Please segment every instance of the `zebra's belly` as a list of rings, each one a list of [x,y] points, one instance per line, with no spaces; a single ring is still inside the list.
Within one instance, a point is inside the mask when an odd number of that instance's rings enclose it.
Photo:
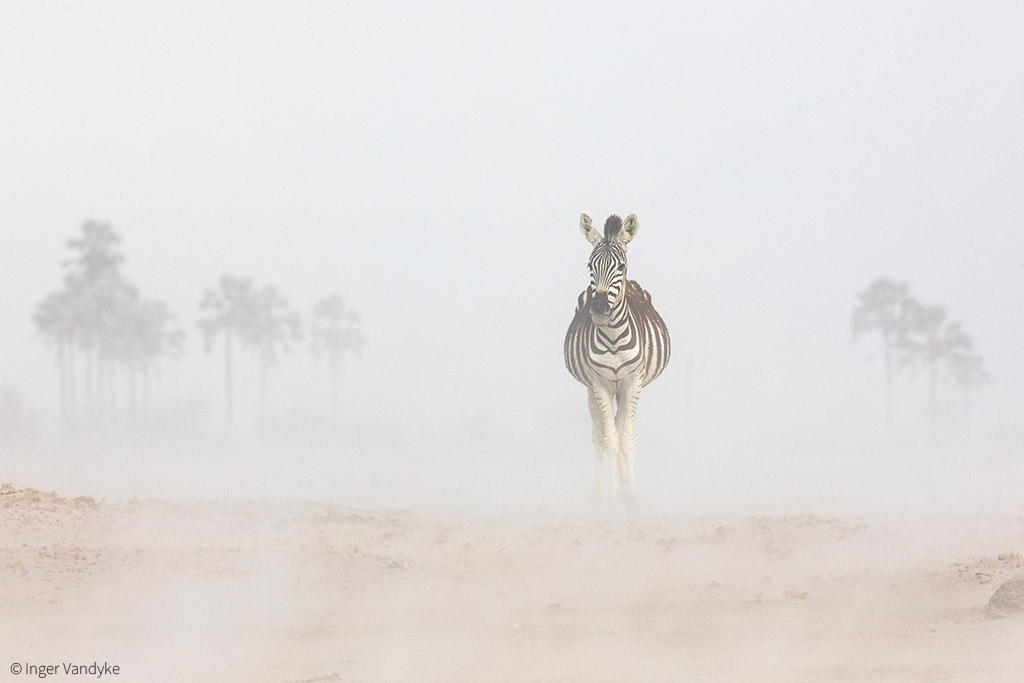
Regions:
[[[591,368],[598,378],[604,382],[609,390],[615,390],[625,381],[643,381],[641,376],[643,369],[640,354],[636,353],[635,348],[623,351],[602,354],[591,357]]]

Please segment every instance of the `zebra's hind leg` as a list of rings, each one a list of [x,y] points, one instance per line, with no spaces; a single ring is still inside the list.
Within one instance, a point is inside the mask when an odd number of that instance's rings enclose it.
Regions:
[[[591,389],[588,393],[588,402],[593,424],[593,441],[596,454],[593,497],[595,503],[603,502],[604,461],[607,460],[610,472],[612,502],[618,502],[620,495],[620,471],[619,462],[620,454],[618,430],[616,428],[614,414],[614,398],[605,392]]]

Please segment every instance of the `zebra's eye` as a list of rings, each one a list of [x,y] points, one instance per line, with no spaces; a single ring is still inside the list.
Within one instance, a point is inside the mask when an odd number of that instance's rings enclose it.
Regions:
[[[624,272],[626,267],[625,264],[619,264],[618,269],[619,272]]]

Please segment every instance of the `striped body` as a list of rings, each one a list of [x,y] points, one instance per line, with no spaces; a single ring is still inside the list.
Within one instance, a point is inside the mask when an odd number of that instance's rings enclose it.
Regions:
[[[580,223],[581,233],[594,248],[588,263],[592,284],[579,296],[574,317],[567,331],[564,346],[565,364],[571,375],[587,388],[596,457],[594,481],[594,500],[601,500],[605,460],[609,465],[612,499],[633,506],[635,502],[636,409],[641,389],[658,377],[666,367],[670,356],[670,337],[665,323],[652,305],[651,296],[635,281],[626,279],[626,247],[638,232],[638,222],[634,214],[624,222],[615,215],[607,220],[603,236],[595,230],[589,217],[583,214]]]
[[[623,382],[638,381],[641,388],[657,378],[667,366],[671,352],[669,335],[666,325],[652,304],[650,294],[635,281],[629,280],[626,284],[626,310],[622,320],[615,326],[599,327],[593,322],[588,308],[595,295],[590,287],[579,295],[575,316],[567,332],[564,348],[566,366],[572,376],[585,386],[594,387],[603,383],[613,392]]]

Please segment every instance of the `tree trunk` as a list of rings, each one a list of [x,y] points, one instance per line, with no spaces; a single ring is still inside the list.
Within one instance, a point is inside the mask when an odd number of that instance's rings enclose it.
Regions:
[[[232,366],[232,338],[231,329],[225,331],[226,336],[225,343],[225,373],[226,423],[226,431],[230,432],[232,426],[233,410],[233,389]]]
[[[60,412],[62,421],[67,425],[68,415],[67,381],[66,352],[66,342],[62,339],[58,341],[57,360],[59,379]]]
[[[103,354],[97,350],[95,357],[95,369],[94,388],[95,392],[94,399],[94,408],[97,418],[102,418],[105,412],[105,367]]]
[[[144,419],[148,418],[150,410],[150,394],[149,371],[149,366],[148,362],[144,362],[141,367],[142,393],[142,415]]]
[[[116,415],[116,389],[117,367],[111,358],[108,358],[107,363],[108,399],[108,414],[112,420]]]
[[[85,389],[86,393],[85,400],[86,409],[87,413],[91,413],[94,401],[93,372],[94,360],[92,347],[85,350],[85,375],[86,385]]]
[[[138,371],[136,364],[130,363],[127,369],[129,377],[129,416],[133,422],[137,422],[139,414],[138,403],[137,375]]]
[[[260,424],[261,428],[265,427],[266,419],[267,393],[268,365],[266,362],[261,362],[260,387],[260,395],[259,397],[260,405],[259,409],[260,413]]]
[[[330,365],[330,394],[332,415],[337,418],[339,411],[339,386],[340,364],[339,353],[335,350],[331,350],[329,363]]]
[[[938,359],[933,356],[929,360],[929,420],[931,429],[934,435],[937,424],[937,391]]]
[[[893,411],[892,388],[892,361],[891,340],[886,336],[883,337],[884,345],[885,367],[885,374],[886,426],[889,437],[892,438],[893,432]]]
[[[68,356],[69,413],[69,417],[72,423],[75,417],[77,398],[76,393],[75,350],[74,345],[69,343]]]

